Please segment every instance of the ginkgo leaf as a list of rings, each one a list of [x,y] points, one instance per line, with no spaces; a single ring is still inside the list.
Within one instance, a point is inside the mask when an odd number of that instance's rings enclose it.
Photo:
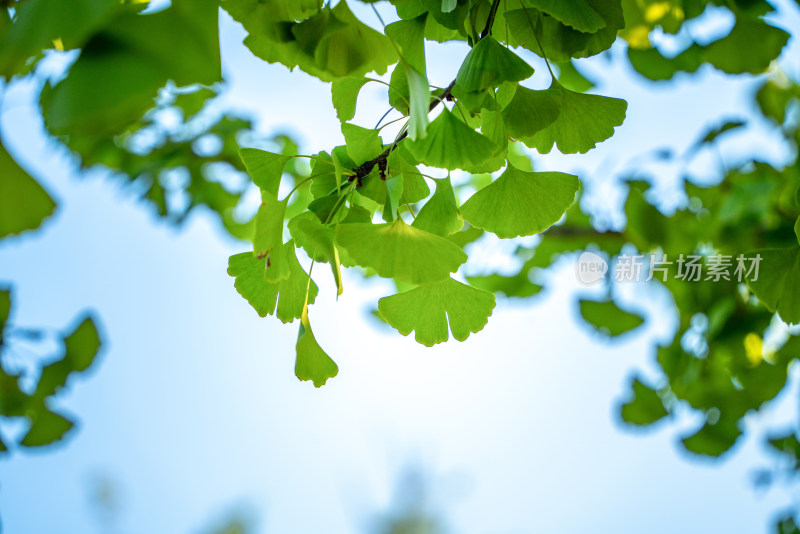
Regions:
[[[36,447],[48,445],[62,439],[66,433],[74,427],[74,423],[62,415],[45,408],[37,411],[32,418],[32,423],[30,428],[19,444],[26,447]]]
[[[402,219],[398,218],[395,222],[382,224],[360,223],[338,225],[336,231],[336,243],[344,248],[353,262],[358,265],[372,268],[382,277],[395,279],[412,284],[421,284],[438,281],[448,278],[451,273],[457,271],[460,265],[466,261],[467,257],[463,251],[451,242],[434,234],[407,225]]]
[[[413,141],[408,140],[405,145],[413,156],[419,161],[427,165],[451,170],[460,169],[470,172],[492,172],[499,169],[503,165],[502,161],[496,163],[491,161],[498,151],[498,147],[488,138],[472,129],[457,118],[449,110],[444,109],[440,115],[428,126],[426,138]]]
[[[315,387],[319,388],[325,384],[329,378],[335,377],[338,373],[338,366],[323,350],[319,345],[312,331],[307,312],[307,305],[302,312],[296,348],[296,354],[295,373],[299,380],[312,381]]]
[[[650,425],[667,416],[668,412],[657,392],[657,391],[643,383],[640,379],[634,378],[632,384],[633,398],[621,406],[620,413],[623,420],[627,423],[638,425]]]
[[[408,135],[411,140],[421,139],[425,137],[428,124],[428,116],[430,105],[430,89],[427,77],[409,66],[405,66],[409,89],[409,112]]]
[[[369,129],[345,122],[342,126],[342,132],[346,140],[347,152],[350,157],[356,164],[360,164],[372,159],[379,155],[383,152],[383,145],[379,135],[379,130]]]
[[[595,328],[599,332],[615,337],[636,329],[644,323],[644,319],[640,316],[626,311],[617,306],[614,301],[603,301],[579,300],[579,307],[582,318]]]
[[[604,26],[595,32],[589,33],[579,31],[562,23],[554,17],[547,16],[537,9],[530,7],[506,11],[504,19],[516,42],[540,56],[546,56],[551,62],[565,62],[571,58],[590,57],[610,48],[617,36],[617,32],[625,26],[625,20],[620,0],[582,0],[604,21]],[[569,9],[571,6],[554,6],[560,9]],[[566,5],[573,2],[561,2]]]
[[[285,213],[288,199],[279,201],[269,194],[262,194],[262,203],[257,212],[255,218],[255,234],[253,239],[254,249],[253,254],[258,257],[267,257],[273,249],[283,244],[283,226]]]
[[[267,256],[267,264],[264,277],[265,281],[269,283],[276,283],[288,279],[291,274],[292,257],[295,256],[295,245],[290,241],[289,243],[281,244],[275,247]]]
[[[703,60],[713,65],[724,72],[731,74],[752,73],[756,74],[765,71],[769,66],[772,60],[779,56],[783,48],[787,43],[790,35],[785,31],[770,25],[760,20],[756,20],[746,17],[737,17],[736,23],[728,36],[711,43],[706,47],[702,54]],[[751,45],[758,42],[758,46]],[[740,52],[747,49],[747,53]]]
[[[0,191],[0,238],[38,228],[46,218],[52,215],[57,205],[44,188],[16,163],[0,142]]]
[[[416,216],[412,226],[437,235],[446,236],[459,231],[463,226],[463,221],[459,215],[457,203],[450,178],[435,179],[436,187],[434,194],[425,204]]]
[[[263,191],[268,193],[277,199],[282,174],[286,164],[293,157],[252,148],[241,148],[239,153],[248,173],[255,184]]]
[[[69,378],[75,373],[79,373],[88,369],[96,359],[101,346],[101,342],[95,321],[90,317],[85,317],[78,325],[75,330],[64,338],[65,351],[63,357],[46,365],[42,369],[33,397],[39,401],[44,401],[48,397],[55,394],[66,385]]]
[[[772,312],[777,312],[784,321],[795,324],[800,323],[800,246],[786,249],[770,249],[758,250],[745,255],[758,265],[758,270],[754,270],[747,278],[747,284],[759,300]]]
[[[509,238],[540,233],[556,223],[573,203],[580,184],[576,176],[555,172],[530,172],[522,171],[509,164],[505,172],[496,180],[476,193],[463,204],[460,210],[463,218],[473,226],[492,232],[502,238]]]
[[[386,321],[405,336],[415,331],[415,340],[429,347],[448,340],[448,322],[454,338],[462,342],[472,333],[480,331],[486,324],[495,306],[495,297],[492,293],[471,287],[449,278],[442,281],[425,285],[379,300],[378,307],[380,313]]]
[[[408,103],[409,113],[408,134],[411,139],[424,138],[427,125],[430,102],[430,89],[427,78],[424,44],[427,12],[419,16],[410,20],[401,20],[386,26],[385,33],[395,44],[399,49],[401,61],[397,68],[402,68],[405,75],[405,81],[408,88]]]
[[[541,153],[549,153],[555,143],[561,153],[585,153],[614,134],[614,128],[622,124],[626,116],[627,102],[623,100],[604,96],[573,92],[564,88],[554,81],[547,91],[552,93],[554,98],[560,101],[560,112],[555,121],[532,136],[520,139],[528,146],[536,149]]]
[[[313,304],[319,289],[312,280],[309,288],[309,277],[302,268],[294,253],[290,257],[290,276],[286,279],[276,283],[270,283],[265,280],[266,260],[257,258],[250,253],[240,253],[229,258],[228,274],[235,278],[234,286],[239,294],[249,302],[261,317],[274,314],[284,323],[289,322],[301,316],[306,300],[306,290],[308,286],[308,302]]]
[[[331,89],[333,105],[336,111],[337,117],[343,123],[350,120],[354,117],[355,113],[358,95],[363,86],[372,80],[362,77],[346,77],[336,79],[332,82]]]
[[[550,15],[564,24],[584,33],[593,33],[606,26],[606,22],[597,13],[585,0],[572,0],[568,1],[560,0],[527,0],[528,5]]]
[[[407,64],[420,73],[424,75],[426,72],[426,66],[424,44],[424,36],[425,22],[427,18],[427,13],[424,13],[419,16],[409,20],[401,20],[390,24],[385,27],[385,33],[395,44],[399,48],[400,56]]]
[[[337,288],[337,295],[342,295],[343,287],[341,275],[341,263],[339,251],[335,244],[335,230],[333,226],[327,226],[322,224],[317,217],[311,216],[307,213],[303,213],[293,219],[289,224],[289,228],[296,243],[305,249],[310,257],[317,261],[330,263],[331,268]]]
[[[522,86],[517,86],[512,100],[504,109],[502,114],[506,129],[509,135],[518,139],[530,136],[552,124],[559,117],[561,102],[561,92],[549,90],[532,90]]]
[[[472,92],[498,86],[504,82],[517,82],[528,78],[534,73],[534,69],[513,52],[501,44],[490,35],[479,40],[466,56],[456,78],[456,83],[465,91]]]

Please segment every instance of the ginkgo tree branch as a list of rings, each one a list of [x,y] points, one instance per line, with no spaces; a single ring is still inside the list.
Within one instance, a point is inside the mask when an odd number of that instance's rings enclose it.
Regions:
[[[397,138],[394,142],[379,155],[353,169],[354,174],[359,183],[364,178],[373,170],[377,164],[380,168],[384,168],[387,160],[393,150],[398,146],[399,142],[406,138],[409,133],[405,129]],[[501,0],[493,0],[487,20],[486,24],[480,35],[479,41],[486,37],[490,34],[496,15]],[[429,112],[431,112],[442,102],[451,98],[452,94],[452,90],[455,86],[456,80],[454,79],[446,88],[442,90],[436,98],[430,105]]]

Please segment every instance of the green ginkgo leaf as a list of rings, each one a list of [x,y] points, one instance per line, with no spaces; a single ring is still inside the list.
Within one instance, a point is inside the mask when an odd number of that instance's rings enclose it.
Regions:
[[[290,276],[286,279],[276,283],[270,283],[265,280],[266,264],[266,259],[254,257],[251,253],[240,253],[229,258],[228,274],[235,278],[234,286],[239,294],[248,301],[261,317],[274,314],[284,323],[293,321],[301,316],[306,300],[306,295],[308,287],[308,303],[313,303],[318,292],[318,288],[312,279],[309,287],[309,277],[304,271],[295,254],[290,255]],[[291,241],[286,245],[294,245]]]
[[[798,242],[799,245],[800,243],[800,217],[798,217],[794,227],[795,234],[797,238]]]
[[[459,215],[457,203],[450,178],[435,179],[436,187],[434,194],[425,204],[417,215],[412,226],[437,235],[446,236],[459,231],[463,226],[463,221]]]
[[[598,331],[611,337],[615,337],[636,329],[644,323],[644,319],[640,316],[626,311],[617,306],[615,302],[611,301],[602,301],[580,300],[579,305],[580,313],[583,318]]]
[[[620,413],[623,420],[627,423],[638,425],[650,425],[667,416],[668,412],[665,408],[663,403],[656,390],[648,386],[637,378],[634,378],[632,384],[633,398],[621,406]]]
[[[300,246],[316,261],[329,263],[337,288],[337,295],[342,295],[343,287],[341,275],[341,260],[339,251],[335,244],[335,230],[333,226],[323,225],[318,218],[306,212],[295,217],[289,224],[289,228],[296,243]],[[348,265],[346,257],[343,262]]]
[[[355,114],[358,95],[363,86],[372,80],[362,77],[345,77],[336,79],[332,82],[331,89],[333,105],[336,111],[337,117],[343,123],[352,119]]]
[[[265,281],[269,283],[276,283],[288,279],[291,274],[292,257],[296,256],[294,244],[291,242],[276,246],[268,255],[266,259],[267,263],[264,276]]]
[[[56,204],[42,186],[16,163],[0,141],[0,188],[0,238],[38,228],[55,210]]]
[[[350,157],[356,164],[360,164],[372,159],[379,155],[383,152],[383,145],[379,135],[379,130],[368,129],[349,123],[343,123],[341,129],[346,141],[347,152]],[[334,162],[336,162],[336,154],[333,154]]]
[[[456,83],[465,91],[472,92],[498,86],[504,82],[517,82],[529,78],[534,72],[533,68],[517,55],[490,36],[487,36],[479,41],[466,56],[456,78]]]
[[[562,23],[584,33],[593,33],[606,26],[606,21],[584,0],[527,0],[528,5],[550,15]]]
[[[779,56],[783,48],[787,43],[790,36],[787,32],[758,20],[747,17],[737,17],[736,24],[726,37],[710,43],[702,53],[703,60],[713,65],[724,72],[731,74],[752,73],[756,74],[765,71],[773,60]],[[751,45],[758,42],[758,46]],[[747,49],[747,53],[741,52]]]
[[[403,69],[408,89],[408,101],[409,113],[408,134],[411,139],[424,138],[427,125],[430,102],[430,89],[427,78],[424,44],[427,12],[419,16],[410,20],[401,20],[386,26],[385,33],[395,44],[399,50],[401,60],[398,67]]]
[[[496,180],[476,193],[463,204],[460,211],[464,219],[474,226],[494,233],[503,239],[540,233],[556,223],[573,203],[580,183],[576,176],[555,172],[530,172],[522,171],[509,164],[505,172]]]
[[[252,148],[241,148],[239,153],[248,173],[255,184],[263,191],[268,193],[277,199],[282,174],[286,164],[293,157]]]
[[[627,104],[624,100],[597,95],[573,92],[564,88],[555,81],[546,92],[551,92],[554,99],[560,100],[560,112],[555,121],[532,136],[520,139],[528,146],[536,149],[541,153],[549,153],[555,143],[561,153],[585,153],[614,134],[614,128],[621,125],[625,119]]]
[[[19,444],[26,447],[36,447],[48,445],[62,439],[66,433],[74,427],[74,423],[62,415],[45,408],[36,411],[32,419],[32,423],[30,428]]]
[[[421,284],[439,281],[448,278],[452,272],[456,272],[461,264],[468,258],[463,251],[451,242],[441,237],[408,225],[399,217],[394,222],[382,224],[361,223],[351,224],[341,224],[336,227],[336,243],[346,250],[350,259],[356,264],[365,267],[371,267],[382,277],[395,279],[412,284]]]
[[[258,257],[265,257],[269,255],[272,250],[283,244],[283,224],[288,198],[283,201],[279,201],[270,194],[262,193],[262,203],[257,212],[255,218],[255,234],[253,239],[254,249],[253,254]]]
[[[486,324],[495,306],[495,298],[494,294],[469,286],[449,278],[442,281],[425,285],[379,300],[378,309],[383,318],[404,336],[415,330],[415,340],[429,347],[448,340],[448,322],[454,338],[462,342],[472,333],[480,331]]]
[[[759,300],[772,312],[777,312],[784,321],[795,324],[800,323],[800,246],[786,249],[770,249],[758,250],[745,255],[756,263],[759,269],[754,268],[747,278],[747,284]]]
[[[296,354],[295,373],[299,380],[312,381],[315,387],[319,388],[325,384],[329,378],[335,377],[338,373],[338,366],[324,351],[319,345],[312,331],[307,312],[307,305],[302,312],[296,348]]]
[[[522,86],[517,86],[511,101],[502,112],[503,120],[509,136],[519,139],[530,136],[542,130],[553,123],[559,116],[561,104],[561,92],[550,90],[532,90]]]
[[[413,141],[408,140],[406,146],[411,154],[419,161],[426,165],[450,170],[461,169],[472,173],[491,172],[498,170],[502,166],[503,161],[494,161],[499,147],[492,142],[489,138],[477,132],[455,117],[451,111],[444,109],[440,115],[428,126],[426,138]]]

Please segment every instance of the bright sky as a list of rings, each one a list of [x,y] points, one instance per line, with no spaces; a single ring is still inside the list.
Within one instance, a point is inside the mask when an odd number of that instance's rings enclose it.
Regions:
[[[584,533],[765,532],[772,516],[795,501],[782,487],[761,493],[752,484],[754,470],[772,465],[762,446],[763,431],[795,420],[796,381],[765,416],[748,421],[749,436],[719,463],[688,457],[675,442],[700,422],[686,413],[645,433],[622,428],[615,412],[634,371],[655,378],[652,344],[671,335],[675,319],[657,311],[664,295],[642,293],[630,304],[653,318],[646,330],[608,346],[577,322],[575,275],[568,259],[549,275],[550,291],[534,301],[500,303],[485,330],[461,343],[453,341],[430,350],[377,324],[367,312],[389,287],[348,275],[344,294],[337,303],[331,282],[320,276],[320,297],[310,313],[317,338],[340,366],[340,374],[319,391],[293,377],[296,326],[260,318],[235,291],[226,271],[228,256],[245,247],[225,237],[211,219],[198,213],[179,231],[166,226],[100,171],[78,178],[73,160],[44,136],[30,88],[18,85],[6,93],[0,124],[11,151],[46,184],[60,202],[58,214],[35,236],[0,241],[0,279],[16,284],[15,324],[67,328],[84,308],[99,313],[108,344],[92,376],[78,381],[58,404],[80,419],[80,429],[60,447],[0,460],[0,517],[7,533],[195,533],[234,510],[244,510],[256,520],[258,533],[360,533],[373,514],[389,507],[395,486],[407,466],[419,465],[428,473],[433,499],[456,533]],[[607,189],[632,156],[668,145],[683,151],[706,126],[727,117],[749,117],[753,79],[732,80],[707,70],[669,85],[648,84],[622,67],[615,54],[586,61],[585,70],[600,81],[597,92],[629,100],[628,119],[613,138],[585,156],[551,156],[537,160],[537,168],[579,172],[596,192]],[[263,132],[287,128],[301,139],[303,150],[310,154],[343,142],[326,83],[256,59],[241,44],[244,31],[224,14],[221,23],[228,105],[255,115]],[[746,136],[733,136],[721,146],[730,162],[744,151],[782,158],[776,139],[761,126]],[[454,75],[465,52],[464,45],[431,46],[428,67],[433,83],[444,86]],[[111,482],[122,504],[106,530],[89,498],[99,479]],[[380,86],[363,90],[356,122],[372,126],[388,107]],[[800,29],[797,4],[783,0],[782,27]],[[678,175],[675,167],[653,167],[665,195]],[[799,44],[793,40],[783,56],[794,58],[793,73],[798,74]],[[527,56],[538,69],[531,86],[548,82],[540,63]],[[712,166],[701,158],[692,168],[708,177]],[[377,23],[368,9],[357,11],[367,23]],[[3,435],[23,428],[3,424]]]

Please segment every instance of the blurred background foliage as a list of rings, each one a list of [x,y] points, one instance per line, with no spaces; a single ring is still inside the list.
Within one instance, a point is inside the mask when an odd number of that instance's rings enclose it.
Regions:
[[[766,0],[621,0],[626,25],[613,33],[626,41],[629,63],[643,78],[663,82],[708,65],[730,75],[757,74],[762,82],[752,96],[755,106],[781,135],[791,157],[782,163],[752,159],[719,163],[717,180],[711,184],[692,175],[688,167],[696,153],[749,126],[738,119],[723,119],[715,129],[694,133],[699,141],[687,155],[668,150],[643,156],[634,172],[620,178],[628,189],[623,225],[610,223],[586,202],[575,203],[562,221],[531,242],[519,244],[513,254],[522,267],[515,273],[468,272],[469,283],[505,298],[534,300],[542,288],[540,272],[564,255],[591,249],[607,259],[612,268],[622,255],[653,252],[668,258],[700,254],[706,264],[713,255],[757,251],[774,261],[761,261],[761,284],[745,284],[732,280],[692,282],[678,279],[674,263],[662,283],[671,294],[680,324],[672,342],[652,349],[662,373],[658,380],[632,379],[630,399],[619,408],[622,419],[631,425],[648,426],[669,418],[678,406],[688,406],[705,416],[703,424],[681,442],[693,454],[717,457],[729,451],[741,436],[744,416],[757,411],[784,389],[790,364],[800,355],[800,340],[786,323],[800,323],[800,160],[800,87],[796,73],[781,71],[775,62],[790,35],[768,22],[779,15]],[[222,229],[237,239],[249,240],[253,232],[253,188],[238,153],[240,146],[259,146],[287,156],[300,153],[297,144],[285,134],[264,136],[254,131],[252,121],[215,109],[213,100],[223,88],[216,20],[220,5],[238,19],[254,2],[246,0],[173,0],[170,8],[142,16],[146,2],[109,0],[7,0],[0,12],[0,77],[4,89],[22,80],[45,75],[36,71],[41,59],[51,54],[69,55],[71,65],[63,77],[42,79],[41,106],[47,130],[73,152],[84,170],[100,165],[112,171],[115,180],[168,224],[180,225],[195,209],[218,218]],[[15,324],[13,290],[7,285],[0,294],[0,416],[27,419],[31,426],[18,445],[0,440],[0,452],[16,447],[38,447],[58,441],[73,427],[73,416],[52,411],[48,401],[93,365],[102,344],[102,329],[92,313],[61,330]],[[15,132],[0,134],[0,239],[35,230],[58,208],[55,200],[14,159],[1,141]],[[623,305],[618,284],[608,278],[602,300],[580,299],[581,318],[609,340],[640,327],[646,318]],[[385,517],[375,533],[442,532],[437,518],[428,514],[416,496]],[[797,427],[776,433],[768,441],[782,468],[762,473],[760,482],[794,481],[800,467]],[[664,208],[652,186],[650,162],[671,161],[684,167],[684,198],[675,209]],[[326,80],[326,67],[299,53],[275,58],[261,40],[273,37],[260,19],[240,20],[251,33],[247,45],[267,60],[294,64]],[[425,36],[439,40],[461,38],[452,21],[470,3],[420,2],[431,15]],[[294,158],[283,169],[287,185],[300,187],[286,213],[289,219],[313,198],[305,179],[313,172],[306,159]],[[734,18],[729,34],[712,41],[692,36],[691,23],[712,9]],[[571,90],[588,91],[594,84],[581,74],[575,57],[568,51],[553,58],[560,81]],[[289,21],[300,20],[319,9],[317,1],[268,0],[269,7]],[[489,176],[465,175],[454,191],[460,197],[488,182]],[[775,525],[776,533],[798,532],[791,511]],[[237,518],[217,532],[249,532],[246,523]],[[517,144],[509,157],[521,166],[533,167]],[[33,351],[39,366],[21,365],[18,352]],[[655,44],[654,34],[673,36],[671,51]],[[463,238],[478,243],[483,231],[472,228]],[[393,0],[400,14],[411,2]],[[540,53],[532,41],[517,43]],[[410,200],[415,207],[426,197]]]

